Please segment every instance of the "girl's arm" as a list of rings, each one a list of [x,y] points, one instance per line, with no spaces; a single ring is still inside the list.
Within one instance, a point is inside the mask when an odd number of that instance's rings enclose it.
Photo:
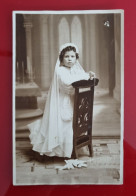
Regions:
[[[73,87],[71,86],[73,85],[67,85],[64,83],[60,82],[59,85],[60,90],[67,94],[72,95],[73,95],[75,91]]]
[[[63,71],[60,71],[58,74],[58,79],[60,91],[61,91],[67,94],[73,95],[75,91],[72,85],[71,84],[70,77],[69,79],[68,74]]]

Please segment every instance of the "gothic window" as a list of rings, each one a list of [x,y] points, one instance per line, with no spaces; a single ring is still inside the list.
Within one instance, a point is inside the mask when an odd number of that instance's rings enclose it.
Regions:
[[[81,23],[79,17],[75,16],[74,17],[72,20],[71,25],[70,27],[69,24],[66,18],[64,17],[60,20],[58,28],[59,30],[59,46],[60,46],[65,43],[70,42],[74,43],[78,46],[79,50],[80,62],[82,65],[82,28]]]
[[[60,20],[59,27],[59,46],[60,46],[65,43],[68,42],[70,42],[70,32],[69,25],[66,19],[64,17]]]
[[[78,47],[79,49],[80,61],[82,64],[82,28],[80,20],[77,16],[75,16],[72,21],[71,26],[71,42],[75,43]]]

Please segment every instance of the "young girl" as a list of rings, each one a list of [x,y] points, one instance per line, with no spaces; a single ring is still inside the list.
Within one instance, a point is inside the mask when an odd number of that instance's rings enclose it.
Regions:
[[[33,150],[38,152],[42,155],[52,156],[65,157],[70,158],[72,153],[73,145],[73,131],[72,126],[73,112],[74,90],[71,84],[76,81],[83,80],[88,80],[92,76],[92,72],[89,74],[85,72],[79,63],[78,59],[79,55],[78,49],[76,45],[72,43],[67,43],[61,46],[59,56],[56,65],[53,78],[52,83],[49,90],[45,108],[43,116],[41,120],[38,120],[28,125],[30,132],[30,139],[33,146]]]

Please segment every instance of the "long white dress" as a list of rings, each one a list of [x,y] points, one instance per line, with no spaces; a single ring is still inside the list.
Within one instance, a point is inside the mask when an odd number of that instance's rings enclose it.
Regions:
[[[73,131],[72,126],[73,112],[74,90],[74,89],[71,84],[76,81],[83,80],[83,79],[88,80],[89,78],[89,74],[84,71],[79,64],[75,64],[72,68],[68,68],[63,66],[59,66],[55,69],[53,81],[49,91],[44,113],[43,118],[32,123],[28,125],[28,127],[30,131],[30,137],[31,143],[33,146],[33,150],[38,152],[42,155],[64,157],[71,157],[73,146]]]

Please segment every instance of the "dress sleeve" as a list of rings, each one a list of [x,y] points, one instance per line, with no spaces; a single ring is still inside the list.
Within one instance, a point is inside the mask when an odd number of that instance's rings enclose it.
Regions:
[[[58,77],[59,87],[60,91],[62,91],[67,94],[73,95],[75,91],[72,85],[70,84],[72,84],[71,79],[69,76],[69,73],[64,71],[65,70],[61,70],[61,68],[58,73]]]

